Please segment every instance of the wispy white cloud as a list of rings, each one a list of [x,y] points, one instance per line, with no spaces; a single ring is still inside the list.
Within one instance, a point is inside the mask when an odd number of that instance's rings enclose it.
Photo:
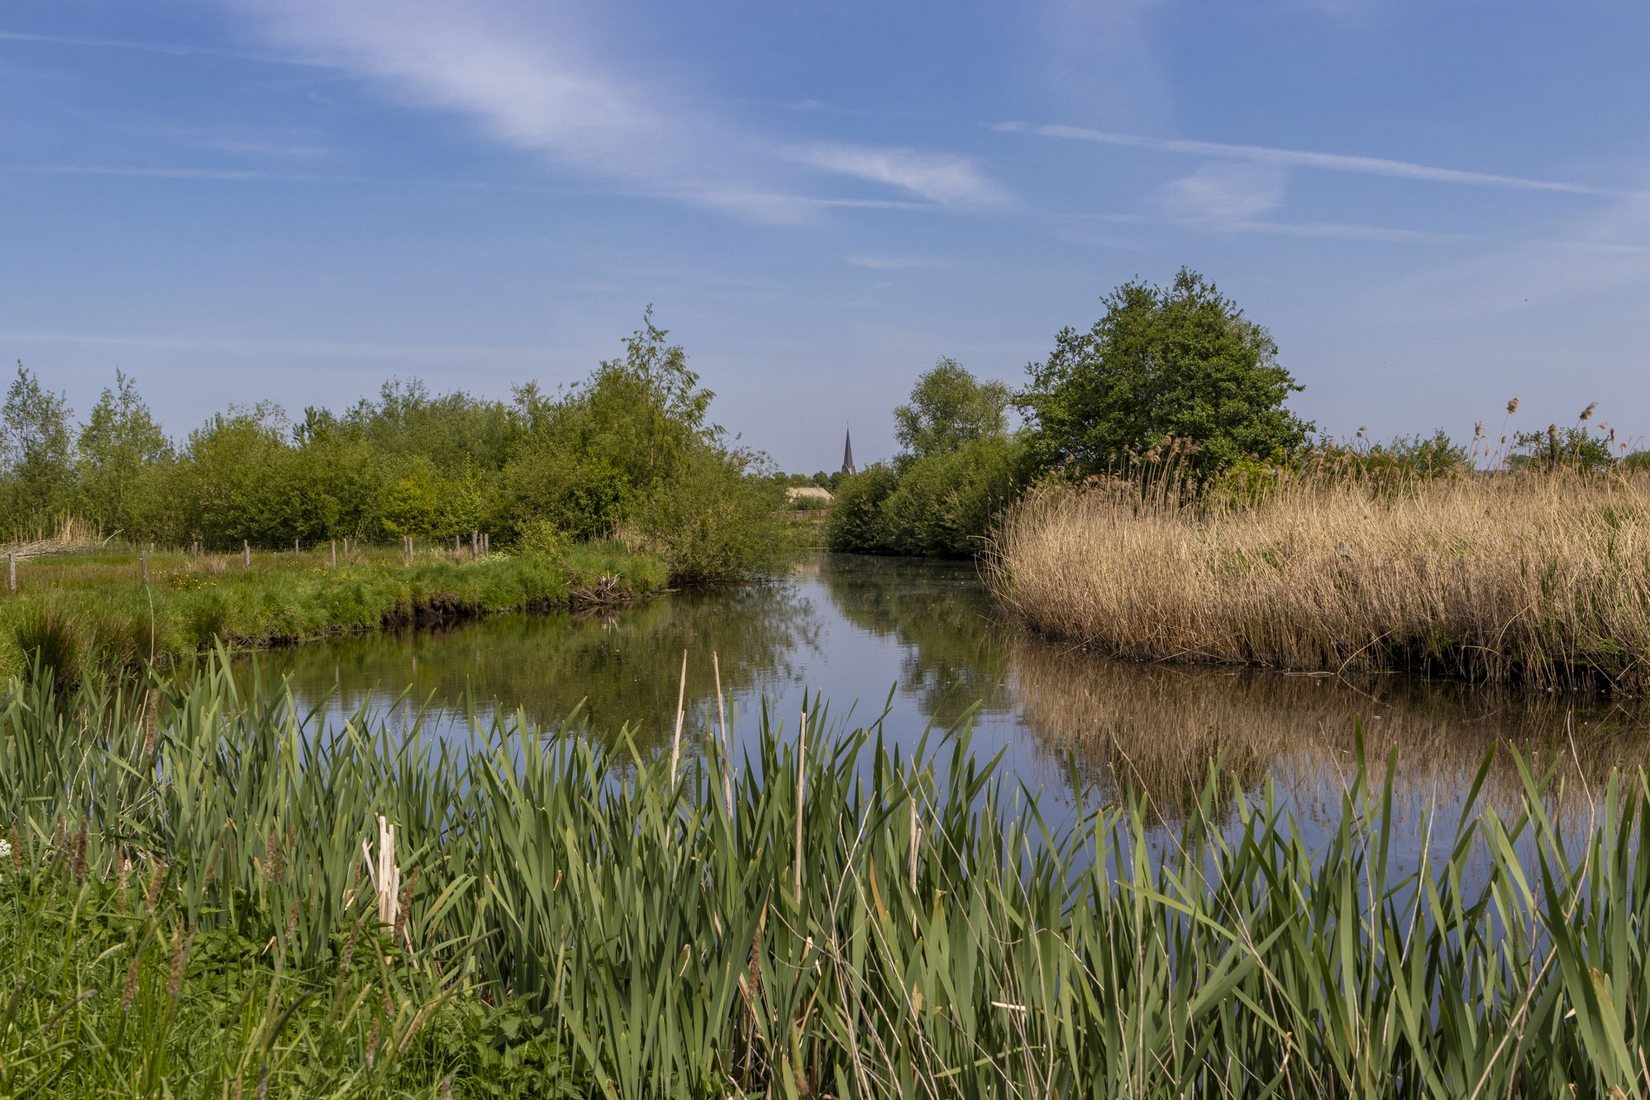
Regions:
[[[1495,246],[1451,264],[1435,266],[1405,279],[1378,297],[1380,309],[1421,320],[1454,322],[1531,309],[1551,308],[1626,290],[1641,296],[1650,292],[1650,198],[1649,194],[1620,200],[1562,225],[1558,236]]]
[[[1175,88],[1163,55],[1159,16],[1172,7],[1168,0],[1029,0],[1003,9],[1014,11],[1014,22],[1027,39],[1017,67],[1025,80],[1040,85],[1046,100],[1060,110],[1081,110],[1087,118],[1116,123],[1126,119],[1136,126],[1162,125],[1173,109]]]
[[[1171,138],[1053,124],[1037,125],[1020,122],[1000,122],[988,127],[999,132],[1020,133],[1164,153],[1262,163],[1282,167],[1301,168],[1421,181],[1538,192],[1560,193],[1611,198],[1633,197],[1637,192],[1573,181],[1526,177],[1433,165],[1390,158],[1266,146]]]
[[[1184,228],[1216,233],[1273,235],[1317,239],[1326,239],[1383,243],[1458,243],[1474,239],[1471,235],[1367,224],[1324,222],[1293,222],[1247,218],[1235,218],[1227,220],[1192,220],[1125,213],[1098,213],[1078,216],[1070,219],[1075,224],[1145,225],[1170,224]],[[1076,243],[1089,243],[1112,247],[1132,247],[1136,246],[1113,233],[1095,234],[1086,229],[1063,231],[1061,238]]]
[[[1277,209],[1284,197],[1285,170],[1275,165],[1252,162],[1216,162],[1204,164],[1188,175],[1168,182],[1157,189],[1155,203],[1170,219],[1199,224],[1220,224],[1248,221]]]
[[[972,158],[954,155],[927,153],[909,149],[821,142],[795,146],[787,151],[791,159],[821,170],[895,187],[947,206],[982,206],[998,204],[1006,199],[1005,193],[984,175]]]
[[[1307,238],[1394,243],[1453,243],[1471,240],[1471,235],[1458,233],[1429,231],[1395,227],[1349,223],[1315,222],[1286,222],[1250,220],[1232,222],[1220,227],[1225,232],[1278,235]]]
[[[960,158],[927,157],[897,149],[861,148],[858,170],[840,159],[796,157],[792,147],[736,125],[681,88],[636,75],[637,66],[612,61],[623,52],[606,48],[580,24],[590,13],[562,3],[457,5],[426,0],[233,0],[253,17],[262,36],[282,49],[365,79],[415,104],[455,112],[474,120],[493,139],[624,186],[629,192],[707,205],[762,222],[794,222],[826,207],[906,209],[889,200],[817,197],[801,193],[796,164],[883,181],[932,202],[965,205],[992,197],[988,184]]]

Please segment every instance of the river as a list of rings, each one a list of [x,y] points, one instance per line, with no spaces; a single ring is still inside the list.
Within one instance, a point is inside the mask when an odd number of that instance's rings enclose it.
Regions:
[[[912,747],[925,732],[970,724],[976,754],[1000,754],[1003,778],[1037,792],[1061,817],[1130,789],[1148,798],[1163,818],[1174,820],[1195,796],[1213,759],[1255,796],[1270,784],[1303,831],[1334,821],[1360,745],[1378,767],[1395,753],[1394,790],[1402,821],[1417,822],[1426,806],[1453,812],[1490,748],[1499,746],[1484,791],[1488,805],[1513,804],[1519,787],[1511,748],[1563,781],[1562,809],[1583,814],[1613,767],[1644,762],[1650,741],[1650,714],[1636,706],[1508,692],[1397,676],[1337,677],[1189,666],[1124,664],[1028,636],[998,610],[969,564],[822,555],[799,564],[780,582],[676,595],[593,613],[495,617],[447,631],[339,639],[259,656],[258,675],[285,677],[298,699],[338,719],[362,709],[404,726],[420,713],[422,735],[463,740],[470,713],[519,712],[537,726],[605,737],[628,723],[644,752],[668,744],[676,711],[682,654],[688,652],[686,739],[696,745],[717,722],[712,657],[717,656],[735,740],[755,734],[763,707],[793,731],[800,712],[826,702],[829,721],[841,730],[882,717],[888,741]],[[1417,850],[1419,834],[1400,838],[1399,847]]]

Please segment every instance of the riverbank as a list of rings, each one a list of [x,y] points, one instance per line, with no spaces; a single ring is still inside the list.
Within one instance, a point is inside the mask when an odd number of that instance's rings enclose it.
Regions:
[[[1535,777],[1509,820],[1450,813],[1422,826],[1436,855],[1412,865],[1391,850],[1391,791],[1355,775],[1330,817],[1327,843],[1309,846],[1270,799],[1242,800],[1231,824],[1225,776],[1212,775],[1186,828],[1157,847],[1143,806],[1103,806],[1068,830],[1049,830],[1032,794],[1004,782],[958,738],[897,756],[873,730],[833,737],[816,699],[806,731],[764,726],[750,758],[728,761],[717,729],[698,753],[641,755],[474,720],[467,754],[396,736],[369,718],[329,728],[283,697],[240,697],[224,663],[180,682],[153,679],[146,706],[99,685],[68,696],[13,679],[0,695],[0,830],[12,847],[0,878],[0,979],[17,993],[0,1044],[0,1092],[45,1080],[66,1097],[159,1076],[177,1095],[269,1084],[278,1095],[339,1082],[401,1081],[413,1094],[480,1093],[461,1070],[486,1035],[531,1051],[525,1087],[614,1097],[762,1095],[1568,1095],[1640,1094],[1650,1083],[1636,1054],[1650,1039],[1650,976],[1636,924],[1650,902],[1650,782],[1642,770],[1612,784],[1596,818],[1561,834]]]
[[[665,589],[669,572],[661,558],[630,552],[613,543],[583,543],[551,555],[490,555],[471,560],[467,552],[423,551],[409,560],[390,548],[353,549],[334,564],[330,548],[299,553],[255,552],[249,567],[241,555],[154,554],[149,558],[147,583],[138,551],[113,551],[35,560],[20,569],[20,592],[0,598],[0,677],[22,670],[35,652],[65,681],[87,674],[176,661],[221,643],[233,649],[266,648],[335,635],[456,622],[504,611],[539,610],[639,598]]]
[[[1401,484],[1310,477],[1269,491],[1251,505],[1216,507],[1113,482],[1035,492],[1007,514],[986,567],[995,594],[1036,631],[1125,659],[1221,662],[1328,672],[1362,669],[1411,672],[1549,690],[1600,690],[1633,696],[1650,692],[1650,478],[1642,474],[1557,472],[1465,474]]]

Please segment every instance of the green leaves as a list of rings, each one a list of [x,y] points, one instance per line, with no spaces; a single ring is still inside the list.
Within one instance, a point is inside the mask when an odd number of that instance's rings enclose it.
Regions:
[[[1087,332],[1063,329],[1047,361],[1029,366],[1031,382],[1016,400],[1033,424],[1035,442],[1048,465],[1069,465],[1080,474],[1103,472],[1172,441],[1191,448],[1189,467],[1204,478],[1241,459],[1291,451],[1303,445],[1310,427],[1283,408],[1288,395],[1302,389],[1276,361],[1277,348],[1270,335],[1200,275],[1183,267],[1168,288],[1135,281],[1123,285],[1102,300],[1107,312]]]
[[[280,694],[240,693],[221,663],[190,682],[152,685],[165,697],[151,741],[145,708],[94,684],[71,696],[13,681],[0,704],[0,820],[17,846],[15,866],[0,866],[0,1068],[0,1087],[120,1090],[252,1088],[264,1066],[287,1090],[431,1090],[444,1075],[477,1094],[524,1075],[537,1089],[622,1098],[741,1095],[1392,1096],[1640,1095],[1650,1086],[1650,967],[1640,923],[1650,903],[1650,778],[1610,782],[1582,821],[1553,814],[1554,792],[1519,759],[1522,795],[1501,815],[1479,804],[1419,823],[1420,852],[1395,851],[1392,767],[1363,763],[1310,842],[1269,787],[1251,797],[1216,768],[1172,838],[1144,802],[1096,808],[1068,829],[1051,829],[1032,794],[1005,786],[960,728],[924,738],[912,753],[885,745],[880,726],[842,730],[810,699],[806,732],[767,718],[736,761],[712,738],[675,771],[623,732],[617,746],[536,732],[522,721],[475,720],[464,752],[398,734],[365,713],[325,729]],[[404,916],[387,928],[360,867],[380,814],[396,826]],[[1467,793],[1479,800],[1488,762]]]

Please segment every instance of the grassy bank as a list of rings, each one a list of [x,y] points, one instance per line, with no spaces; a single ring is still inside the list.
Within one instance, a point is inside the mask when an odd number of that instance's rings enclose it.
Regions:
[[[668,571],[660,559],[627,552],[613,544],[574,544],[555,554],[494,555],[471,561],[468,552],[424,551],[410,561],[389,549],[353,550],[332,566],[331,550],[253,554],[251,568],[244,568],[241,555],[156,554],[149,559],[149,582],[144,584],[139,554],[125,550],[30,560],[20,567],[21,592],[0,598],[0,676],[19,671],[38,650],[66,681],[86,672],[135,666],[149,660],[164,662],[210,648],[216,638],[233,647],[265,647],[342,633],[375,631],[404,625],[450,622],[500,611],[550,608],[641,595],[664,588]]]
[[[511,725],[477,725],[471,753],[391,739],[368,716],[322,731],[284,698],[240,698],[221,667],[131,707],[97,687],[69,695],[13,680],[0,707],[0,827],[15,847],[0,893],[16,918],[0,925],[0,980],[12,993],[0,1072],[86,1092],[149,1059],[177,1094],[254,1085],[266,1066],[280,1089],[391,1076],[407,1096],[467,1092],[467,1035],[529,1036],[554,1086],[602,1096],[1460,1096],[1640,1094],[1650,1083],[1639,1052],[1650,1038],[1650,972],[1637,923],[1650,902],[1650,782],[1641,771],[1599,793],[1598,815],[1561,838],[1531,774],[1515,813],[1424,822],[1419,877],[1389,852],[1390,789],[1351,782],[1325,848],[1309,852],[1270,801],[1244,802],[1224,832],[1199,826],[1228,810],[1217,779],[1162,862],[1150,854],[1144,809],[1104,809],[1059,832],[956,741],[905,757],[884,748],[875,730],[829,739],[817,714],[804,730],[766,727],[736,768],[710,743],[705,758],[610,758],[588,742],[549,741]],[[214,1011],[230,1024],[196,1055],[186,1036]],[[46,948],[69,929],[71,946],[93,960],[71,969]],[[219,1008],[182,1005],[186,992],[223,982]],[[134,969],[142,1012],[117,1011]],[[90,891],[105,899],[95,922],[71,901]],[[448,1011],[480,1022],[442,1027]],[[378,814],[396,830],[392,856]]]
[[[1562,471],[1453,476],[1397,484],[1321,476],[1302,478],[1244,506],[1214,506],[1116,481],[1034,494],[1008,514],[988,569],[995,592],[1037,630],[1118,656],[1152,660],[1197,660],[1331,671],[1359,668],[1412,671],[1548,689],[1600,688],[1642,695],[1650,686],[1650,479],[1639,473],[1590,474]]]

